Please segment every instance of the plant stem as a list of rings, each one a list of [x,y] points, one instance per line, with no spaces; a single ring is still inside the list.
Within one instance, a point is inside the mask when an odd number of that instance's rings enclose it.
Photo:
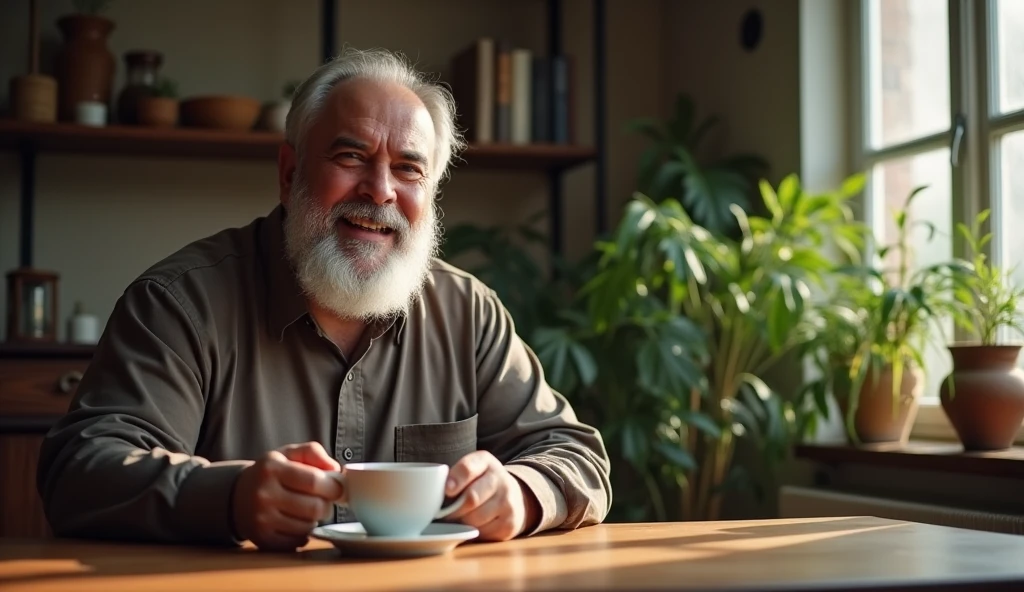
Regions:
[[[666,520],[667,516],[662,496],[655,480],[649,471],[645,471],[644,480],[654,508],[656,520],[662,522]]]

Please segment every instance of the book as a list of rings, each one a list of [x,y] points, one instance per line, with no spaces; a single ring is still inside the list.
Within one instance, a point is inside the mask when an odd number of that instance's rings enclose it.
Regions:
[[[532,51],[524,49],[516,49],[511,52],[511,68],[512,76],[511,93],[510,140],[512,144],[522,145],[531,143],[532,131],[531,115],[532,111]]]
[[[495,139],[494,127],[495,123],[495,93],[496,89],[495,68],[496,64],[494,39],[484,37],[479,39],[459,53],[452,59],[452,91],[457,107],[459,126],[463,129],[466,140],[472,143],[481,144],[492,143]]]
[[[547,56],[534,56],[532,66],[531,103],[531,120],[532,125],[531,136],[532,142],[543,143],[551,142],[552,135],[551,110],[552,103],[551,62]]]
[[[511,49],[509,43],[503,40],[498,40],[495,46],[495,79],[494,128],[494,141],[501,143],[507,143],[511,141],[511,111],[512,89],[512,72]]]

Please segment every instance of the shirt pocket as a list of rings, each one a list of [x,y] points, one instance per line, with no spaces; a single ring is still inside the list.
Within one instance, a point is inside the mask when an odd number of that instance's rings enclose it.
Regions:
[[[453,465],[463,457],[477,449],[477,414],[466,419],[454,422],[404,425],[395,427],[395,460],[399,462],[428,462]]]

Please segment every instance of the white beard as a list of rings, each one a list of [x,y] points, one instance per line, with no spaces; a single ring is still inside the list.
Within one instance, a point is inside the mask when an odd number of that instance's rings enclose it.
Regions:
[[[441,231],[435,204],[431,204],[423,217],[415,226],[411,226],[395,205],[379,206],[369,202],[341,202],[328,211],[315,205],[305,180],[296,175],[284,224],[285,248],[302,290],[320,306],[343,318],[371,322],[406,313],[426,280],[432,258],[437,254]],[[354,240],[340,241],[336,233],[336,226],[340,217],[354,214],[394,228],[394,245],[389,253],[384,252],[385,247],[371,242]]]

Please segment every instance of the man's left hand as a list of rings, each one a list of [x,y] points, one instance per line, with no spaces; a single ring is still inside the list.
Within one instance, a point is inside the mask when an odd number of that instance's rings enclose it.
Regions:
[[[462,507],[448,516],[448,520],[455,520],[478,529],[482,540],[503,541],[516,537],[536,522],[539,512],[539,505],[533,494],[518,481],[489,451],[476,451],[465,456],[451,468],[445,491],[446,496],[454,498],[466,491],[466,499]]]

